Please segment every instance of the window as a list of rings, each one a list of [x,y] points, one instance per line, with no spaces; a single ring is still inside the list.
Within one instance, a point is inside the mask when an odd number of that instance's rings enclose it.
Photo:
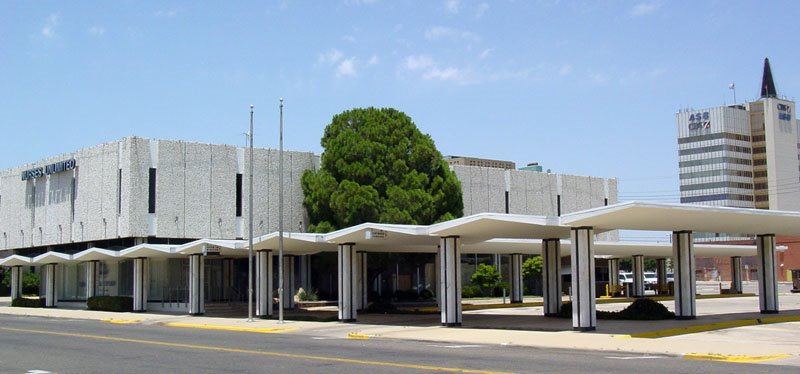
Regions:
[[[121,215],[122,199],[121,192],[122,194],[122,169],[118,169],[118,182],[117,197],[118,201],[117,208],[117,216]]]
[[[236,203],[235,201],[236,207],[236,217],[242,217],[242,194],[243,196],[242,189],[243,189],[242,182],[243,176],[241,173],[237,173],[236,176]]]
[[[743,141],[750,141],[750,136],[738,134],[730,133],[714,133],[712,134],[701,135],[695,136],[684,137],[678,139],[678,144],[683,144],[703,141],[710,140],[725,139]]]
[[[156,168],[149,168],[149,188],[148,209],[148,213],[156,213]]]
[[[679,155],[686,155],[706,153],[718,151],[727,151],[745,153],[751,153],[751,149],[747,147],[744,147],[732,145],[716,145],[710,146],[696,148],[684,149],[679,151]]]
[[[751,165],[751,160],[731,157],[716,157],[714,158],[710,158],[697,160],[683,161],[679,162],[679,167],[685,167],[705,165],[718,164],[728,163],[732,164],[745,165]]]

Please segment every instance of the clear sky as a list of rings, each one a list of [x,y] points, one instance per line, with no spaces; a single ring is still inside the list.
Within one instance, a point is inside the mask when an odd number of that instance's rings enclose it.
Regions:
[[[321,152],[319,138],[333,115],[352,107],[394,107],[410,115],[421,130],[431,135],[442,153],[511,160],[522,166],[534,160],[559,173],[620,178],[620,200],[679,200],[675,112],[683,108],[698,108],[732,103],[734,94],[728,85],[735,81],[738,102],[758,97],[763,59],[769,57],[780,96],[800,97],[800,73],[798,49],[800,1],[405,1],[367,0],[218,2],[190,1],[0,1],[0,170],[130,135],[145,137],[244,145],[250,104],[255,104],[255,146],[278,147],[278,98],[285,97],[285,149]]]

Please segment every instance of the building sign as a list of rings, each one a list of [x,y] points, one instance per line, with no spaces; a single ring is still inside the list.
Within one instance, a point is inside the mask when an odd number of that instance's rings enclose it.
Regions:
[[[690,114],[688,127],[690,131],[694,130],[705,129],[710,129],[711,125],[710,117],[707,111],[706,112]]]
[[[23,181],[25,180],[38,178],[43,176],[62,172],[72,170],[76,167],[76,159],[70,159],[70,160],[66,160],[47,165],[44,166],[26,170],[21,173],[21,178]]]
[[[777,104],[778,115],[778,119],[780,120],[791,121],[792,117],[791,110],[791,106],[786,104],[778,103],[780,104]]]

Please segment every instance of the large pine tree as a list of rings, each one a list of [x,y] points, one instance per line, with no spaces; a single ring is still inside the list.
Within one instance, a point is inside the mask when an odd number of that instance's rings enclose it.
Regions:
[[[306,171],[302,179],[302,186],[305,194],[304,203],[310,218],[309,230],[315,232],[326,232],[368,222],[407,224],[429,224],[459,217],[463,214],[462,188],[454,173],[450,171],[430,136],[420,132],[409,116],[392,108],[356,108],[334,116],[330,124],[326,128],[320,143],[324,149],[321,159],[321,166],[319,171]]]

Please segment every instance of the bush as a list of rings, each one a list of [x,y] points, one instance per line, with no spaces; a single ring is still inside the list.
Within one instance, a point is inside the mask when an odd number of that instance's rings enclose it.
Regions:
[[[88,299],[87,304],[88,309],[101,311],[124,312],[131,312],[133,309],[133,298],[124,296],[95,296]]]
[[[311,289],[307,291],[301,287],[298,291],[296,295],[296,299],[299,301],[318,301],[319,299],[318,292],[315,290]]]
[[[674,313],[669,311],[665,306],[658,302],[651,299],[641,298],[636,300],[630,305],[621,311],[616,312],[596,311],[596,315],[597,319],[606,320],[658,320],[671,319],[675,317]],[[558,318],[572,318],[572,305],[570,301],[562,305],[556,316]]]
[[[389,301],[385,300],[379,300],[369,304],[365,310],[365,312],[372,313],[379,313],[383,314],[392,313],[400,313],[396,306]]]
[[[43,308],[45,305],[45,299],[43,298],[37,299],[21,298],[17,298],[12,300],[11,306],[14,307],[40,308]]]
[[[483,295],[482,290],[480,286],[463,286],[462,289],[462,298],[467,298],[480,297]]]
[[[425,289],[420,292],[420,298],[423,300],[429,300],[433,299],[435,295],[433,293],[431,290]]]

